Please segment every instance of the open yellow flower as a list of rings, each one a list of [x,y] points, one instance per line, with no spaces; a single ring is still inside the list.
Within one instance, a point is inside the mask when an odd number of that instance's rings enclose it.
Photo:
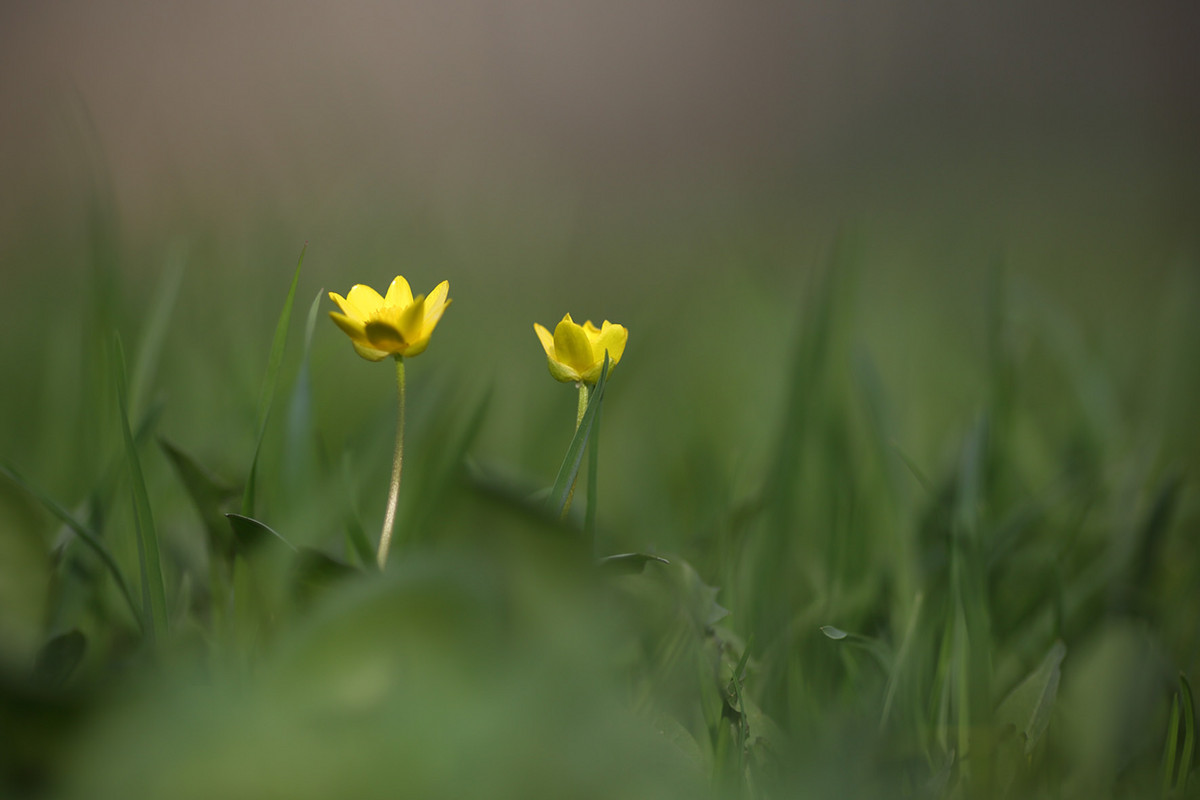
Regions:
[[[547,354],[549,370],[553,377],[562,382],[579,382],[594,385],[599,378],[606,349],[610,358],[609,374],[620,360],[627,341],[628,331],[624,326],[604,321],[599,329],[589,321],[581,326],[574,322],[569,313],[557,325],[553,335],[542,325],[535,323],[534,328]]]
[[[396,276],[384,297],[369,286],[359,284],[352,287],[346,297],[330,291],[329,296],[344,313],[330,312],[330,317],[350,338],[357,353],[365,359],[379,361],[389,355],[404,357],[417,355],[424,351],[433,332],[450,300],[448,296],[448,281],[442,281],[428,296],[420,295],[414,298],[407,280],[401,276]]]

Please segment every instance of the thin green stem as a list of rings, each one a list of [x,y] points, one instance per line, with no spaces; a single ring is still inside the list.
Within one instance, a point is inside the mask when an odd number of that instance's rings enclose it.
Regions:
[[[394,526],[402,470],[406,396],[405,368],[402,356],[397,355],[395,359],[398,394],[396,443],[393,460],[393,465],[386,512],[377,557],[377,562],[381,570],[385,568]]]
[[[577,416],[574,431],[578,431],[589,403],[589,391],[587,385],[582,382],[577,382],[579,394],[577,412]],[[560,519],[565,519],[567,516],[572,503],[576,482],[573,481],[564,506],[561,513]]]

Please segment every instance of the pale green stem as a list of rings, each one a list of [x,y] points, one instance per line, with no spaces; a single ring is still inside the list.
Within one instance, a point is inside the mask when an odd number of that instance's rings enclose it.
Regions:
[[[587,409],[589,400],[589,391],[587,385],[582,382],[577,382],[579,393],[577,416],[575,424],[575,431],[577,432]],[[573,481],[560,517],[560,519],[565,519],[569,511],[572,502],[578,475],[576,475],[576,481]]]
[[[402,355],[395,357],[396,365],[396,376],[398,391],[398,402],[396,439],[387,506],[376,562],[381,570],[385,568],[394,526],[402,470],[406,395],[405,369]]]

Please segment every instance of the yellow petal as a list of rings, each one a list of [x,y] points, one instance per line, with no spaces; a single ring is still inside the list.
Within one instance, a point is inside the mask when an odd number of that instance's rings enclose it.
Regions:
[[[597,334],[601,331],[589,320],[584,323],[583,327],[587,333],[592,334]]]
[[[431,334],[433,330],[436,326],[445,310],[453,300],[448,299],[435,309],[431,309],[429,299],[426,297],[425,306],[425,316],[424,327],[426,335]]]
[[[424,310],[425,304],[425,296],[417,296],[412,303],[401,311],[397,320],[397,327],[406,342],[411,343],[423,337],[425,316]]]
[[[547,355],[552,358],[554,357],[554,339],[552,334],[542,325],[535,322],[534,329]]]
[[[554,355],[553,360],[571,368],[578,373],[582,373],[591,367],[593,363],[592,350],[584,329],[573,322],[568,314],[556,327],[554,335]]]
[[[388,288],[385,299],[385,303],[391,306],[403,308],[411,304],[413,297],[410,287],[406,279],[402,276],[397,275]]]
[[[329,292],[329,296],[339,307],[346,315],[352,318],[361,320],[363,317],[353,305],[345,298],[334,292]]]
[[[593,341],[593,347],[598,358],[601,362],[606,349],[609,355],[611,366],[615,366],[620,360],[624,351],[628,335],[627,329],[623,326],[606,322]]]
[[[425,350],[429,342],[429,336],[423,336],[423,337],[409,344],[402,354],[406,357],[410,357],[418,355]]]
[[[364,322],[336,312],[329,312],[330,317],[352,340],[365,342],[366,338]]]
[[[365,324],[365,336],[371,347],[389,353],[403,353],[407,347],[407,343],[401,332],[389,321],[381,319],[375,319]]]
[[[389,353],[375,349],[355,341],[352,343],[355,350],[361,357],[371,361],[379,361],[387,357]]]
[[[354,309],[358,311],[358,316],[364,320],[368,318],[384,305],[384,301],[377,291],[367,285],[355,284],[349,291],[346,298]]]
[[[448,281],[441,281],[426,298],[425,305],[427,319],[435,314],[440,318],[441,311],[449,304],[448,295],[449,286]]]

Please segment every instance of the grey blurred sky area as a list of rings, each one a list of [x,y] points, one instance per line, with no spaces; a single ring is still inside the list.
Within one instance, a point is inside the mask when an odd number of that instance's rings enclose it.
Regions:
[[[320,197],[319,203],[358,202],[374,187],[397,183],[417,192],[499,195],[547,186],[610,195],[760,190],[822,193],[848,204],[950,164],[983,162],[1032,169],[1070,159],[1147,179],[1163,206],[1179,206],[1179,225],[1195,207],[1200,114],[1200,30],[1196,4],[1007,2],[743,2],[739,0],[469,0],[450,2],[80,2],[6,2],[0,9],[0,213],[11,221],[24,216],[39,193],[61,191],[77,182],[81,150],[99,148],[128,222],[210,202],[236,212],[251,204]]]

